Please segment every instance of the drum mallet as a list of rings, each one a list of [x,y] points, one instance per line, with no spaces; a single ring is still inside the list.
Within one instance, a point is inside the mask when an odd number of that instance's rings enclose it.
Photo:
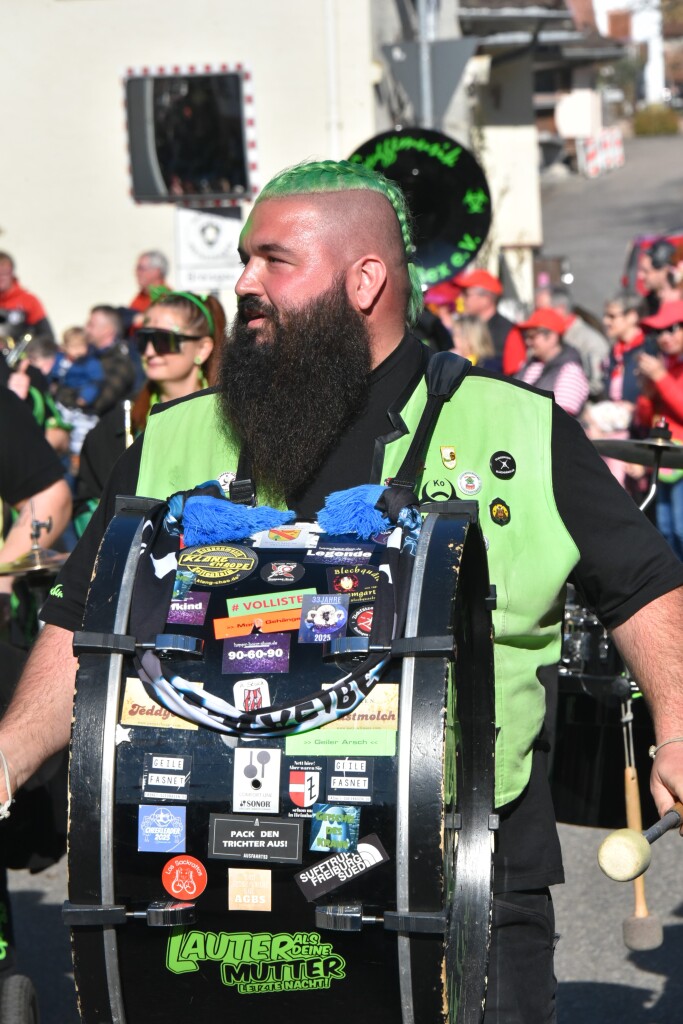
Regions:
[[[647,870],[651,860],[650,845],[666,832],[683,824],[683,804],[677,802],[652,827],[643,833],[627,828],[614,831],[602,842],[598,852],[598,862],[605,875],[616,881],[628,881],[640,876]]]

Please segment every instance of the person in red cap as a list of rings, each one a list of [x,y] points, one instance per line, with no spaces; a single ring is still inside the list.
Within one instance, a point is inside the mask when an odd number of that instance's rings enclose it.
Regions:
[[[563,335],[566,324],[565,318],[553,308],[536,309],[528,319],[518,325],[529,351],[529,358],[521,370],[515,374],[517,378],[542,390],[552,392],[558,405],[571,415],[578,417],[589,395],[589,382],[583,370],[579,353],[569,345],[563,344]]]
[[[487,326],[493,340],[495,353],[502,361],[503,373],[511,377],[522,367],[526,358],[526,348],[522,336],[514,323],[497,312],[497,304],[504,291],[500,279],[482,268],[461,273],[453,280],[462,289],[465,313],[479,317]]]
[[[657,313],[642,320],[640,325],[655,334],[660,354],[656,356],[643,351],[638,354],[637,361],[638,372],[643,383],[643,394],[637,399],[635,419],[636,424],[648,428],[657,420],[664,416],[675,441],[683,445],[683,300],[663,304]],[[660,469],[656,499],[657,526],[679,558],[683,560],[683,469]]]

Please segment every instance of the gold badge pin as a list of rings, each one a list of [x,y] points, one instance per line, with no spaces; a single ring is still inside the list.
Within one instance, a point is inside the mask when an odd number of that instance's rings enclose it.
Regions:
[[[451,470],[455,468],[457,463],[455,446],[441,446],[440,450],[442,462],[446,469]]]

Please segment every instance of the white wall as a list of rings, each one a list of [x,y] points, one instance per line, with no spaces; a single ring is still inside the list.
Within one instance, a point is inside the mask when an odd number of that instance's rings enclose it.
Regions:
[[[128,66],[241,62],[252,67],[261,184],[282,167],[306,159],[332,156],[325,22],[330,12],[337,45],[338,146],[345,157],[374,132],[369,0],[79,0],[2,0],[3,59],[0,63],[0,93],[3,97],[3,155],[0,173],[0,247],[14,254],[22,283],[41,297],[57,331],[84,320],[88,307],[98,302],[127,303],[136,291],[133,269],[139,251],[157,247],[174,259],[173,210],[171,205],[137,205],[130,199],[121,75]]]

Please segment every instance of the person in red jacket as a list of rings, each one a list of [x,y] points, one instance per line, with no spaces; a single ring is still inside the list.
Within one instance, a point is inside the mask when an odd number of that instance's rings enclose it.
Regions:
[[[637,355],[638,372],[643,382],[643,393],[636,402],[636,422],[642,426],[649,426],[662,417],[666,419],[674,441],[683,445],[683,300],[663,304],[655,315],[643,319],[640,324],[655,334],[660,354],[656,356],[643,351]],[[656,503],[657,526],[679,558],[683,560],[683,469],[661,469],[659,475]]]
[[[52,337],[52,331],[44,307],[39,299],[21,286],[15,274],[15,265],[12,256],[6,252],[0,252],[0,321],[7,324],[10,334],[22,328],[31,328],[32,333]]]
[[[499,278],[482,269],[475,269],[458,275],[454,280],[456,285],[463,289],[463,298],[465,314],[478,316],[487,326],[492,338],[496,356],[502,360],[503,374],[510,376],[516,373],[523,365],[527,356],[526,344],[517,326],[497,312],[497,304],[503,293],[503,287]]]

